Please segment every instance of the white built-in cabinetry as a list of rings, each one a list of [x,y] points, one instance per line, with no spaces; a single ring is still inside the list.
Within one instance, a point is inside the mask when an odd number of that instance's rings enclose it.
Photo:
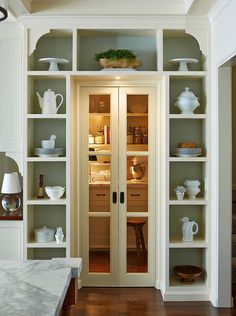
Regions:
[[[23,222],[21,221],[15,220],[17,221],[11,220],[4,220],[0,221],[0,237],[1,241],[0,246],[0,259],[3,260],[23,260],[23,246],[22,248],[23,240]]]
[[[99,29],[82,29],[77,25],[68,29],[55,27],[47,30],[34,27],[28,29],[26,36],[29,44],[25,61],[25,80],[26,84],[24,121],[25,131],[24,161],[25,173],[24,197],[25,205],[25,243],[26,257],[35,259],[67,256],[71,256],[70,243],[79,246],[71,251],[79,256],[81,236],[80,218],[83,180],[80,176],[81,169],[81,145],[71,140],[81,136],[80,118],[75,116],[81,106],[80,101],[80,87],[84,81],[101,86],[114,85],[119,75],[123,86],[128,82],[138,86],[142,82],[160,82],[160,93],[157,98],[159,120],[151,132],[157,134],[156,153],[157,165],[156,184],[156,243],[157,247],[156,286],[161,288],[164,300],[208,300],[210,296],[210,257],[209,242],[210,220],[209,195],[209,165],[210,161],[208,132],[209,128],[208,115],[209,104],[208,91],[209,82],[206,58],[202,53],[196,39],[182,30],[166,30],[159,27],[147,29]],[[99,51],[103,51],[112,47],[134,49],[143,65],[138,71],[119,70],[99,71],[100,67],[94,60],[94,54]],[[64,102],[57,115],[41,115],[35,91],[42,93],[49,88],[64,95]],[[51,227],[62,226],[67,238],[62,244],[51,243],[39,244],[34,241],[33,232],[35,228],[46,225]],[[45,185],[66,185],[66,195],[63,199],[53,202],[47,199],[40,200],[36,198],[39,174],[45,174]],[[40,146],[40,139],[49,137],[51,133],[57,135],[57,147],[64,147],[64,155],[56,158],[41,158],[33,156],[33,149]],[[201,105],[192,115],[181,115],[174,106],[175,100],[186,87],[190,87],[191,91],[198,97]],[[186,286],[173,274],[173,265],[190,264],[203,267],[205,271],[204,275],[194,283]],[[190,178],[199,179],[201,183],[201,192],[196,200],[177,201],[173,189],[178,185],[183,185],[184,180]],[[181,158],[171,156],[171,149],[182,141],[192,141],[204,149],[201,157]],[[179,218],[185,216],[199,223],[199,232],[193,242],[182,242]],[[61,71],[55,72],[47,71],[49,65],[37,62],[41,57],[61,57],[69,60],[69,64],[59,65]],[[198,58],[199,64],[190,64],[188,73],[177,71],[177,65],[168,64],[168,60],[182,57]],[[200,31],[201,44],[205,47],[204,40],[208,37]],[[71,216],[78,221],[70,223]],[[70,189],[75,193],[70,196]]]

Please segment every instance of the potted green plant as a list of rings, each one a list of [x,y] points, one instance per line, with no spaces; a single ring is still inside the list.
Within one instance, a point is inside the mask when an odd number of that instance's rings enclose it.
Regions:
[[[96,53],[95,56],[95,60],[100,63],[101,66],[105,68],[134,68],[138,67],[142,65],[141,61],[136,60],[136,55],[133,51],[126,49],[109,49],[109,50],[102,52]]]

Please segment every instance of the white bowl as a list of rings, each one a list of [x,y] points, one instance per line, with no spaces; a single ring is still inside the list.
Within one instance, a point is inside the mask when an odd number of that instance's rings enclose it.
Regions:
[[[47,149],[53,149],[55,146],[55,140],[43,140],[41,142],[42,144],[42,148]]]
[[[201,183],[199,180],[189,179],[187,180],[186,181],[185,179],[184,186],[191,187],[199,187]]]
[[[60,186],[53,186],[55,187],[46,186],[45,189],[45,191],[49,198],[53,200],[60,199],[63,195],[65,191],[65,188]]]

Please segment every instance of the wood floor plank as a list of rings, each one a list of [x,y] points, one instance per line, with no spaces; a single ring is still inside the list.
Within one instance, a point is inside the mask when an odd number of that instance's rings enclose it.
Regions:
[[[153,288],[83,288],[78,291],[78,300],[74,310],[74,316],[144,316],[236,316],[236,308],[227,308],[217,309],[212,306],[210,302],[163,302],[160,292]]]

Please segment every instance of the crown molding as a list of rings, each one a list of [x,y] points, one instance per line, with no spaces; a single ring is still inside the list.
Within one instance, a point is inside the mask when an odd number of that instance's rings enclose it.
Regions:
[[[212,23],[223,13],[226,8],[233,0],[218,0],[216,3],[209,12],[207,16],[208,17],[210,22]]]
[[[201,27],[208,24],[208,20],[206,17],[174,16],[170,15],[166,16],[154,15],[108,15],[86,15],[80,16],[76,15],[58,16],[52,15],[37,16],[34,15],[30,16],[20,16],[20,22],[26,27],[38,27],[46,24],[50,28],[74,28],[107,29],[114,29],[118,28],[123,29],[140,29],[138,28],[147,29],[185,29],[186,21],[195,25],[199,25]]]

